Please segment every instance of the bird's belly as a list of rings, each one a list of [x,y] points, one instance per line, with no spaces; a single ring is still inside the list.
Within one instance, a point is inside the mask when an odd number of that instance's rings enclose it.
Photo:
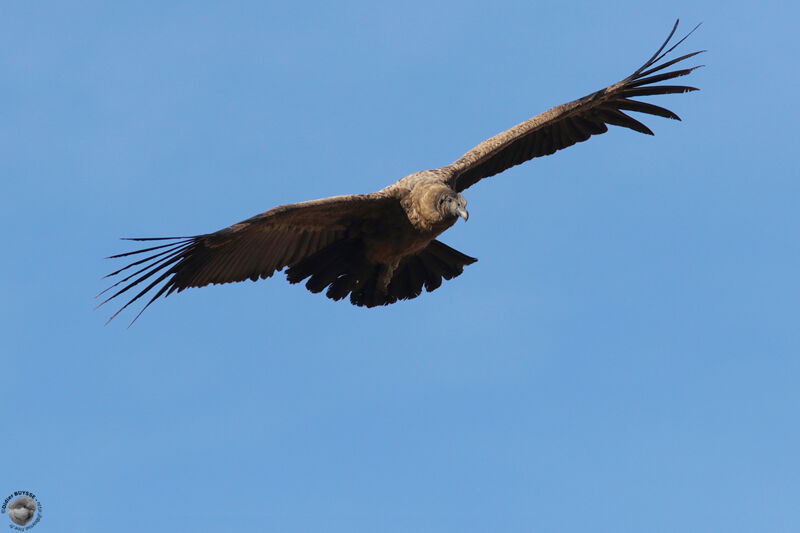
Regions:
[[[375,263],[389,265],[396,265],[404,257],[417,254],[428,246],[438,235],[451,226],[454,222],[437,225],[425,231],[411,226],[407,228],[397,228],[388,235],[376,235],[365,238],[365,255],[368,260]]]

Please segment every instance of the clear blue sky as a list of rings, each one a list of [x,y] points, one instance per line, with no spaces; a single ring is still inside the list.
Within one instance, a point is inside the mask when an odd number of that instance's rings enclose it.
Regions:
[[[0,319],[4,434],[0,442],[0,493],[32,490],[44,505],[41,533],[170,531],[381,532],[787,532],[800,530],[800,225],[796,106],[799,8],[787,2],[677,2],[280,2],[5,2],[0,20],[0,215],[4,227]],[[464,275],[411,302],[370,310],[337,303],[276,278],[185,292],[155,303],[130,330],[131,312],[102,327],[113,308],[92,311],[101,276],[118,266],[102,257],[128,249],[118,237],[204,234],[286,202],[377,190],[408,173],[449,163],[481,140],[546,109],[615,82],[639,66],[663,40],[677,16],[684,30],[705,23],[680,50],[709,49],[691,80],[701,92],[656,99],[682,116],[683,123],[648,116],[655,138],[615,128],[606,135],[515,169],[467,190],[471,216],[441,240],[479,259]]]

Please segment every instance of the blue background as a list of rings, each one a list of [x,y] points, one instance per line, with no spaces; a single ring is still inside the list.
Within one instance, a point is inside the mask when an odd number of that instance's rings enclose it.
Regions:
[[[0,24],[0,192],[3,238],[0,321],[2,427],[0,491],[31,490],[45,506],[37,531],[318,531],[785,532],[800,530],[800,327],[800,226],[797,151],[798,7],[788,2],[458,2],[405,2],[4,2]],[[448,164],[483,139],[549,108],[622,79],[650,56],[680,15],[681,35],[701,20],[705,23],[679,50],[709,49],[688,82],[702,91],[650,100],[675,110],[683,123],[647,116],[655,138],[620,129],[483,182],[466,191],[471,215],[441,240],[481,260],[460,277],[411,302],[370,310],[331,301],[281,279],[188,291],[157,302],[127,331],[131,312],[102,327],[115,306],[93,310],[102,275],[122,265],[102,258],[129,249],[118,237],[208,233],[282,203],[378,189],[409,173]]]

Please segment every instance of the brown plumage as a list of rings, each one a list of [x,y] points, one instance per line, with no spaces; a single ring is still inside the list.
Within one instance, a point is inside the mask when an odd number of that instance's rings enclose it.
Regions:
[[[152,290],[156,290],[139,314],[159,296],[193,287],[266,278],[285,267],[289,283],[306,282],[306,287],[314,293],[323,292],[335,301],[349,296],[354,305],[371,307],[417,297],[424,287],[429,292],[462,273],[464,267],[477,261],[436,240],[437,236],[454,224],[459,216],[467,220],[466,201],[460,193],[480,180],[536,157],[547,155],[607,131],[609,123],[652,135],[650,128],[626,114],[625,110],[680,120],[672,111],[631,98],[694,91],[695,87],[657,84],[692,72],[696,67],[660,72],[667,68],[702,52],[695,52],[661,63],[664,58],[692,32],[665,51],[678,26],[677,20],[666,41],[642,67],[620,82],[579,99],[548,110],[479,144],[449,166],[414,173],[375,193],[335,197],[281,206],[213,233],[183,238],[142,238],[134,241],[170,241],[163,244],[113,256],[117,258],[149,254],[108,275],[114,276],[133,270],[100,294],[120,286],[103,304],[144,282],[145,286],[112,317]]]

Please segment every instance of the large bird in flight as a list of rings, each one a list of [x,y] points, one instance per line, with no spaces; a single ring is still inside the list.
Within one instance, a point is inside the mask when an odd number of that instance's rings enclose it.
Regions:
[[[674,112],[635,98],[694,91],[694,87],[659,83],[690,74],[697,66],[663,72],[668,68],[702,52],[695,52],[662,62],[690,33],[665,51],[678,26],[677,20],[667,39],[645,64],[621,81],[582,98],[550,109],[486,140],[447,166],[413,173],[376,192],[368,194],[340,196],[280,206],[213,233],[177,238],[137,238],[133,241],[170,241],[110,257],[121,258],[147,254],[107,276],[125,276],[100,294],[116,289],[101,305],[144,283],[143,288],[109,319],[152,290],[156,290],[134,320],[158,297],[193,287],[267,278],[285,267],[289,283],[305,282],[307,289],[338,301],[348,296],[353,305],[372,307],[418,297],[424,287],[429,292],[462,273],[464,267],[477,261],[435,239],[460,218],[467,220],[466,200],[461,193],[476,182],[531,159],[550,154],[607,131],[607,125],[621,126],[652,136],[652,130],[624,112],[630,111],[680,120]]]

